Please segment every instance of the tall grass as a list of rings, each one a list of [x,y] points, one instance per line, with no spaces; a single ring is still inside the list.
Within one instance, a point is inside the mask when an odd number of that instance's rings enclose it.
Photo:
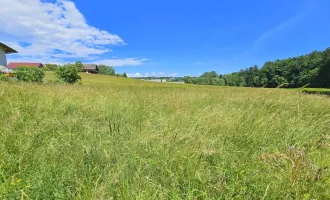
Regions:
[[[330,102],[329,97],[306,95],[290,90],[178,85],[148,82],[97,75],[82,74],[83,85],[25,84],[0,83],[0,199],[173,199],[301,199],[325,199],[329,197],[330,178],[328,168],[330,164],[330,138],[329,134]]]

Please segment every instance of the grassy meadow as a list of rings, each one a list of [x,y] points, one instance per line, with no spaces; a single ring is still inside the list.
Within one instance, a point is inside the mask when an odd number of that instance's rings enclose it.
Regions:
[[[98,75],[82,74],[83,85],[8,83],[0,81],[0,199],[327,199],[330,195],[330,128],[330,98],[326,96],[303,94],[296,90],[204,86],[158,83]],[[47,72],[46,79],[50,80],[55,76]]]

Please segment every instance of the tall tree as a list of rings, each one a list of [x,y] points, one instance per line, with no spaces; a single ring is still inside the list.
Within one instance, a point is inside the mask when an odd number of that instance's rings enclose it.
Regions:
[[[78,72],[82,72],[84,68],[84,66],[81,61],[76,61],[74,65],[75,65],[75,66],[78,71]]]
[[[116,73],[115,74],[115,69],[113,67],[104,65],[99,65],[98,68],[99,68],[99,72],[100,74],[109,75],[115,75]]]

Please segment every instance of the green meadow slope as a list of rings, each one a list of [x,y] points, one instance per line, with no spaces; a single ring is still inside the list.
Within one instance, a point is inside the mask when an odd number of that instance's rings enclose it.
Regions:
[[[200,86],[158,83],[98,75],[82,74],[83,85],[73,85],[0,83],[0,199],[231,199],[327,199],[330,195],[330,176],[328,167],[330,166],[330,98],[326,96],[308,95],[293,90]],[[46,79],[51,80],[54,74],[47,73]]]

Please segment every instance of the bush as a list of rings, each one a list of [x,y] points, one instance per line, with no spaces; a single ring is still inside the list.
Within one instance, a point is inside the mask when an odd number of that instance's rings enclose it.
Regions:
[[[42,69],[45,71],[56,71],[58,68],[59,67],[55,64],[46,64],[44,68]]]
[[[330,89],[314,88],[304,88],[302,91],[303,93],[308,94],[316,94],[329,95],[330,97]]]
[[[5,74],[0,74],[0,81],[9,81],[9,79],[7,75]]]
[[[123,78],[127,78],[127,75],[125,71],[123,74],[116,74],[116,76],[123,77]]]
[[[44,77],[44,72],[42,69],[31,67],[19,67],[19,68],[15,70],[15,76],[19,81],[32,82],[42,82],[42,81]]]
[[[56,72],[57,78],[67,83],[72,84],[73,84],[81,80],[81,77],[79,75],[79,71],[76,66],[76,65],[75,65],[70,64],[59,67],[59,68]]]

